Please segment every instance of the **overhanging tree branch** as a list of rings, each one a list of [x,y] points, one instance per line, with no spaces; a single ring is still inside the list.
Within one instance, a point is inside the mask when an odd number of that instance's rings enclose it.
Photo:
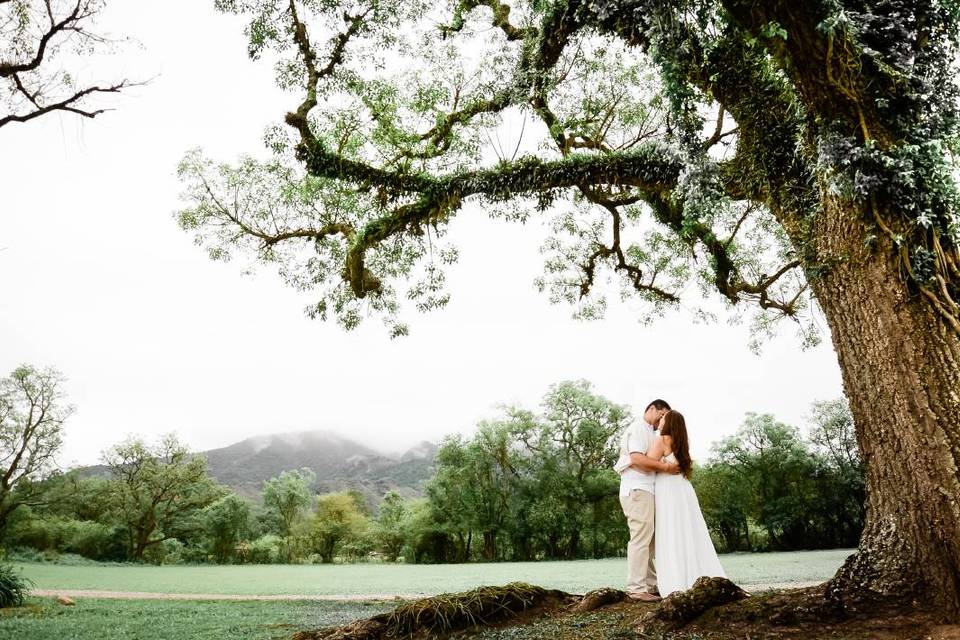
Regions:
[[[388,237],[428,223],[436,223],[454,213],[466,197],[478,195],[494,200],[505,199],[518,195],[575,187],[581,184],[605,184],[630,186],[644,191],[659,192],[670,190],[676,183],[680,168],[679,160],[663,145],[651,143],[635,150],[611,155],[578,155],[565,159],[551,162],[528,158],[496,168],[433,177],[423,174],[412,175],[378,169],[365,164],[337,157],[318,146],[306,160],[308,170],[314,176],[363,183],[387,189],[394,198],[410,195],[419,195],[417,199],[371,221],[356,233],[347,254],[345,274],[355,294],[361,298],[380,289],[380,282],[364,268],[363,256],[366,251]]]
[[[25,0],[19,3],[0,2],[0,41],[7,42],[0,56],[0,86],[7,85],[4,95],[0,96],[0,127],[16,123],[24,123],[54,112],[72,113],[92,119],[110,109],[87,106],[87,99],[99,95],[117,93],[132,86],[143,84],[123,80],[118,82],[77,87],[72,74],[65,70],[62,61],[68,51],[102,51],[114,43],[109,39],[92,31],[92,23],[102,11],[104,0]]]
[[[492,12],[492,24],[503,31],[508,40],[512,41],[524,39],[536,32],[533,27],[519,28],[511,24],[509,18],[511,10],[510,6],[497,0],[461,0],[455,7],[453,20],[450,25],[441,27],[441,31],[447,34],[459,33],[465,25],[467,15],[474,9],[480,6],[488,6]]]

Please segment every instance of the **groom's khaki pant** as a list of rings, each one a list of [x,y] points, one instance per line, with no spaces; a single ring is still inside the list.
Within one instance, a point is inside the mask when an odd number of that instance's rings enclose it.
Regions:
[[[621,505],[628,522],[630,537],[627,549],[628,575],[626,593],[649,593],[656,590],[657,580],[654,562],[655,556],[655,498],[652,493],[638,489],[633,489],[628,496],[620,496]]]

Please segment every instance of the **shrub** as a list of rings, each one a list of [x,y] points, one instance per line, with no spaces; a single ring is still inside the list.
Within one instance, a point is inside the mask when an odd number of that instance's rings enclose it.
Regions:
[[[11,547],[6,551],[4,559],[13,562],[23,563],[24,562],[44,562],[40,551],[29,547]]]
[[[215,562],[215,558],[209,554],[206,546],[192,542],[187,542],[180,552],[180,564],[206,564],[211,562]]]
[[[375,548],[375,542],[371,536],[361,536],[356,539],[350,541],[343,544],[341,548],[341,553],[344,560],[348,562],[358,562],[371,559],[371,555]]]
[[[43,563],[60,565],[65,566],[102,566],[105,564],[120,564],[115,562],[109,563],[100,562],[86,557],[71,553],[62,553],[47,551],[40,551],[35,549],[23,547],[9,549],[6,559],[10,562],[21,563]]]
[[[250,562],[256,564],[273,564],[281,562],[284,555],[283,540],[275,535],[269,534],[261,537],[251,542],[247,551],[247,556]]]
[[[59,520],[46,520],[38,518],[21,519],[11,528],[8,537],[8,543],[15,547],[30,547],[38,550],[55,549],[63,544],[65,538],[63,529],[59,525]]]
[[[41,552],[41,557],[43,562],[54,563],[58,563],[61,558],[61,554],[57,550],[53,549],[46,549]]]
[[[170,538],[156,544],[149,546],[144,553],[144,559],[152,564],[159,565],[180,564],[182,561],[182,553],[185,545],[179,540],[174,538]]]
[[[54,516],[47,518],[35,518],[17,523],[11,533],[9,543],[15,547],[27,547],[48,552],[46,560],[55,559],[57,553],[72,553],[96,560],[121,560],[125,558],[125,534],[121,529],[96,522]]]
[[[22,604],[25,597],[28,593],[31,582],[16,572],[12,565],[0,565],[0,608],[4,608],[14,606],[18,606]]]
[[[250,555],[251,543],[247,540],[242,540],[235,546],[235,556],[238,563],[243,564],[251,562]]]
[[[116,553],[111,554],[114,543],[114,532],[113,528],[103,524],[91,521],[74,521],[69,522],[69,533],[62,549],[70,553],[74,553],[92,559],[104,559]]]

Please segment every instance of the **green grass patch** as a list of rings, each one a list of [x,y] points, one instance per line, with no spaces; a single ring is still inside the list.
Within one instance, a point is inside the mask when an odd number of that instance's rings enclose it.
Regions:
[[[626,564],[623,558],[560,562],[495,563],[451,565],[358,564],[350,565],[263,565],[219,566],[65,565],[38,563],[19,563],[17,568],[40,589],[76,589],[178,593],[345,595],[427,595],[468,590],[483,585],[499,585],[520,581],[579,594],[603,586],[622,587],[625,581]],[[834,574],[852,550],[830,550],[802,552],[722,555],[721,561],[730,578],[749,590],[752,585],[772,583],[799,583],[825,580]]]
[[[27,640],[220,640],[227,638],[242,640],[270,640],[289,637],[293,632],[303,629],[342,624],[392,609],[397,603],[312,602],[298,601],[138,601],[78,599],[76,606],[69,607],[56,604],[52,599],[31,598],[25,606],[0,611],[0,638]]]

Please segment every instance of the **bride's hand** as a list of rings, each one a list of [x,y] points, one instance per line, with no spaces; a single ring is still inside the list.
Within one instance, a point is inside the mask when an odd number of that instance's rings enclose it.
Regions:
[[[681,473],[681,469],[679,465],[675,463],[664,463],[667,465],[663,472],[676,475]]]

